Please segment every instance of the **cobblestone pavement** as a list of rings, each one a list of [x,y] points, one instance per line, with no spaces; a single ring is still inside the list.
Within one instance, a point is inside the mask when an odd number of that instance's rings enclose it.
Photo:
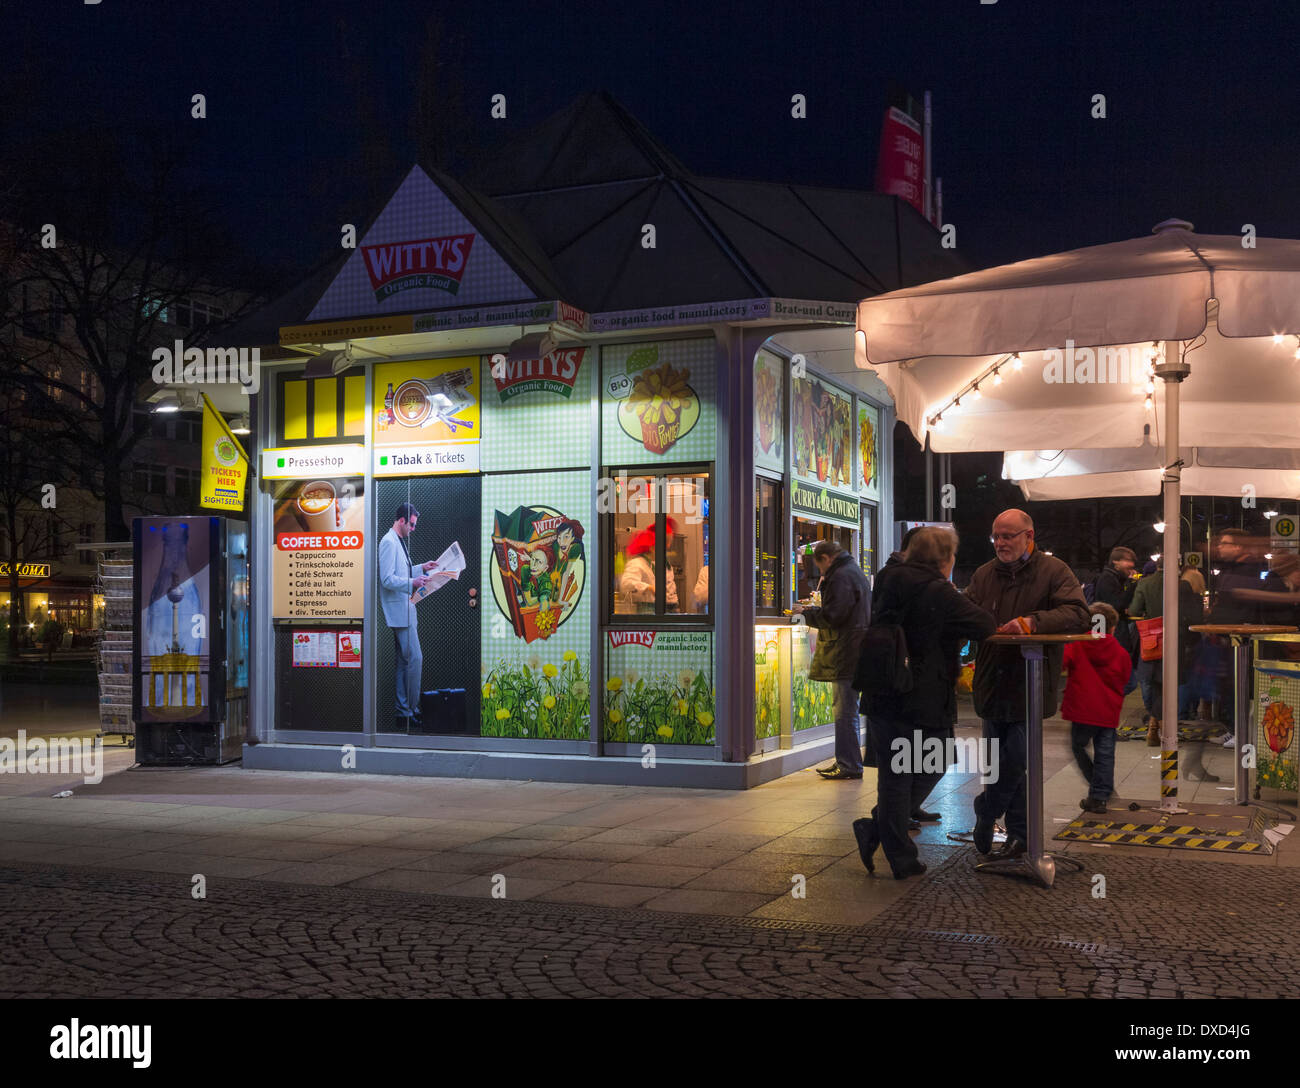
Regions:
[[[1095,852],[1085,873],[1062,875],[1052,890],[971,870],[972,850],[960,849],[868,926],[852,926],[378,891],[351,887],[310,888],[240,879],[210,879],[205,900],[192,899],[188,876],[12,863],[0,868],[0,997],[518,996],[989,997],[1293,997],[1291,967],[1300,948],[1287,908],[1300,900],[1300,874],[1293,869],[1157,861]],[[1094,873],[1106,876],[1106,898],[1093,898]]]

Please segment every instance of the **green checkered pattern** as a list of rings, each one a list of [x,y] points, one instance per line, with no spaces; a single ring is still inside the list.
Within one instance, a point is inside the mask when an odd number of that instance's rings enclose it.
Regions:
[[[793,728],[794,732],[834,722],[831,683],[808,680],[808,674],[812,658],[812,652],[809,629],[802,625],[796,625],[791,628],[792,644]]]
[[[577,676],[586,678],[578,682],[591,685],[590,621],[592,604],[599,590],[590,580],[590,554],[597,541],[589,470],[484,476],[482,486],[482,583],[480,588],[482,684],[537,685],[537,691],[563,697],[563,691],[581,697],[567,682]],[[549,638],[526,642],[514,632],[509,620],[498,607],[491,584],[493,527],[495,510],[508,515],[521,505],[548,508],[580,522],[586,531],[584,539],[588,577],[575,610]],[[499,721],[496,711],[502,709],[499,692],[483,697],[482,735],[537,739],[539,734],[538,710],[516,707],[509,718]],[[571,721],[560,731],[543,731],[541,739],[586,740],[590,734],[589,708],[578,720]],[[547,678],[542,671],[550,663],[562,674]],[[578,659],[566,666],[564,651],[576,653]]]
[[[547,392],[523,392],[502,403],[491,375],[491,358],[483,357],[482,430],[480,449],[481,469],[486,472],[531,469],[549,469],[587,466],[591,464],[591,399],[598,362],[597,349],[588,347],[570,398]]]
[[[710,338],[653,343],[658,355],[656,366],[671,364],[675,370],[689,369],[688,382],[700,401],[700,414],[695,426],[662,454],[656,454],[622,430],[618,421],[618,410],[622,402],[607,393],[607,383],[611,377],[624,373],[628,357],[633,351],[651,346],[647,342],[602,347],[602,460],[605,465],[622,465],[658,462],[670,463],[711,461],[716,458],[716,362],[714,341]]]
[[[659,631],[651,648],[633,642],[614,647],[605,639],[604,729],[606,740],[660,744],[712,744],[716,736],[714,717],[716,706],[715,679],[713,669],[713,636],[711,632]],[[678,699],[686,703],[686,714],[682,714]],[[611,690],[610,681],[621,682],[616,690]],[[700,685],[695,678],[702,674],[705,680]],[[613,710],[622,717],[615,721]]]
[[[755,355],[754,372],[755,432],[754,441],[754,458],[757,466],[783,472],[785,468],[784,429],[784,377],[788,364],[785,360],[768,352],[760,351]],[[758,398],[759,378],[760,373],[767,373],[774,379],[776,391],[775,418],[772,422],[771,432],[775,436],[769,451],[765,452],[760,441],[759,402]]]

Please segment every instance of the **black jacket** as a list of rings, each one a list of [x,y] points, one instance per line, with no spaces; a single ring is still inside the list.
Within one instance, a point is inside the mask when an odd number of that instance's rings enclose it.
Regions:
[[[1234,591],[1240,589],[1258,590],[1264,587],[1260,576],[1266,568],[1257,562],[1247,561],[1223,565],[1216,581],[1216,591],[1209,621],[1214,624],[1251,624],[1260,622],[1260,607],[1258,602],[1240,599],[1235,596]]]
[[[873,623],[901,623],[907,639],[914,680],[912,691],[905,694],[863,692],[861,710],[874,718],[902,724],[929,732],[949,733],[956,720],[956,686],[959,648],[967,639],[983,640],[995,631],[994,617],[968,600],[934,568],[917,563],[891,561],[876,576]]]
[[[870,619],[872,593],[867,577],[850,555],[844,553],[834,560],[820,583],[821,607],[808,607],[802,615],[808,625],[819,629],[816,648],[809,670],[809,678],[818,681],[851,681],[855,675],[861,643]]]
[[[992,613],[998,625],[1025,615],[1036,619],[1038,634],[1085,633],[1090,629],[1090,616],[1082,590],[1069,567],[1061,560],[1034,549],[1023,566],[1007,565],[995,559],[976,569],[965,595],[974,603]],[[1019,645],[984,644],[978,651],[973,681],[974,708],[981,718],[997,721],[1026,720],[1025,665]],[[1043,707],[1044,718],[1056,713],[1064,646],[1058,645],[1045,648]]]
[[[1094,583],[1094,601],[1111,605],[1123,617],[1132,599],[1136,584],[1136,580],[1127,577],[1112,565],[1108,564],[1097,577]]]

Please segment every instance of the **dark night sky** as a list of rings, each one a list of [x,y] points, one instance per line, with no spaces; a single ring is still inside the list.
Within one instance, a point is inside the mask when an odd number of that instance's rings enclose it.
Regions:
[[[337,221],[374,214],[365,194],[386,191],[413,156],[410,119],[425,18],[437,10],[447,34],[444,72],[461,85],[469,142],[486,141],[543,117],[585,90],[610,90],[697,173],[870,188],[884,98],[891,80],[935,96],[935,170],[944,180],[945,220],[957,225],[959,250],[977,266],[1138,235],[1169,215],[1189,218],[1202,233],[1236,233],[1246,221],[1266,235],[1300,236],[1296,167],[1300,104],[1295,52],[1300,6],[1288,3],[1095,3],[1037,0],[832,4],[675,2],[653,5],[371,2],[105,0],[97,6],[53,1],[4,7],[0,20],[7,56],[25,58],[6,78],[1,113],[23,126],[57,128],[93,117],[134,127],[175,124],[195,130],[198,169],[222,195],[248,247],[281,265],[307,267],[337,246]],[[364,178],[365,123],[357,103],[358,86],[373,94],[371,113],[391,141],[391,175]],[[488,97],[499,90],[509,98],[508,121],[489,120]],[[188,99],[197,90],[208,94],[208,119],[190,120]],[[795,91],[808,95],[809,119],[791,120],[788,100]],[[1092,94],[1106,94],[1108,119],[1089,117]]]

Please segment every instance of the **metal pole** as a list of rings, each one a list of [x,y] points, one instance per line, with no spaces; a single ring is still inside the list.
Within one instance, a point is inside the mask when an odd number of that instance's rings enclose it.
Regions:
[[[1238,805],[1246,805],[1249,800],[1249,785],[1247,769],[1242,754],[1246,744],[1254,745],[1250,719],[1251,642],[1249,636],[1238,635],[1231,637],[1234,648],[1234,730],[1237,744],[1232,751],[1235,762],[1234,785],[1234,802]]]
[[[1178,807],[1178,734],[1177,697],[1179,628],[1178,605],[1178,557],[1180,550],[1181,525],[1179,403],[1180,384],[1187,373],[1179,342],[1165,341],[1164,360],[1155,367],[1164,384],[1165,402],[1165,459],[1163,509],[1164,528],[1162,551],[1164,570],[1162,578],[1163,616],[1161,766],[1161,811],[1166,814],[1187,811]]]
[[[1022,645],[1022,654],[1026,662],[1026,779],[1027,835],[1026,852],[1028,864],[1048,888],[1054,883],[1055,867],[1054,860],[1045,854],[1043,838],[1043,762],[1042,739],[1043,707],[1043,668],[1044,648],[1040,643]]]

